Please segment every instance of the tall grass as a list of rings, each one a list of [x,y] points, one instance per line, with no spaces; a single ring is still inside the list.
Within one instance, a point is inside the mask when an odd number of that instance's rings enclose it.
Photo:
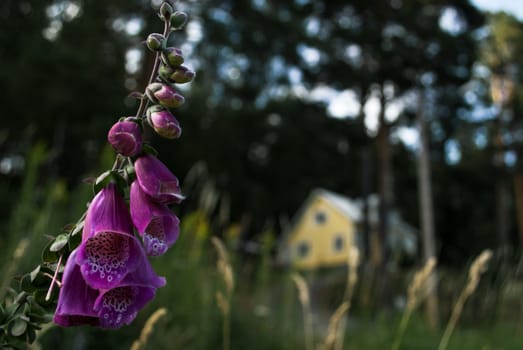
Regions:
[[[489,256],[486,252],[471,265],[466,285],[454,306],[443,302],[440,306],[442,314],[452,314],[442,338],[427,327],[416,310],[428,291],[426,277],[435,266],[427,264],[412,280],[407,288],[407,302],[402,316],[397,312],[375,315],[368,321],[361,294],[355,293],[357,284],[366,283],[365,276],[358,276],[359,259],[352,254],[352,260],[347,262],[347,274],[339,275],[339,283],[329,286],[329,291],[315,290],[312,296],[309,286],[317,279],[321,279],[324,271],[307,275],[307,281],[302,277],[274,267],[271,254],[276,243],[273,233],[263,234],[262,259],[246,260],[241,253],[225,249],[225,243],[210,238],[215,235],[226,237],[225,232],[211,232],[213,224],[203,211],[197,210],[185,214],[181,219],[181,234],[178,242],[162,261],[152,261],[157,273],[167,277],[168,285],[158,290],[156,299],[140,314],[134,324],[116,331],[107,332],[85,327],[70,329],[51,327],[39,338],[43,349],[88,349],[93,348],[130,349],[134,341],[141,348],[203,350],[220,347],[224,349],[303,349],[312,350],[317,347],[325,349],[379,349],[384,348],[407,349],[436,348],[440,342],[440,349],[478,349],[482,347],[513,349],[523,348],[523,339],[519,334],[521,323],[505,323],[502,318],[488,329],[467,314],[467,303],[477,297],[479,279],[484,271]],[[46,158],[46,148],[37,144],[32,152],[19,194],[14,196],[10,220],[6,225],[0,252],[4,262],[2,266],[3,278],[1,291],[10,286],[17,272],[27,272],[35,265],[46,242],[46,235],[58,233],[65,223],[75,221],[92,195],[90,187],[82,184],[71,190],[64,181],[48,180],[39,177],[39,167]],[[325,327],[313,327],[315,312],[333,312]],[[441,280],[440,286],[448,290],[457,289],[460,272],[454,272],[455,279]],[[513,298],[510,305],[520,305],[520,294],[506,293]],[[402,293],[406,288],[402,283],[391,287],[397,294]],[[468,325],[467,329],[457,327],[461,317]],[[320,309],[330,303],[336,303],[333,310]],[[522,283],[514,279],[511,288],[515,288]],[[231,222],[223,227],[235,227],[239,223]],[[352,317],[349,326],[347,321],[349,312]],[[327,329],[326,334],[319,334],[320,329]],[[316,344],[314,339],[322,339],[321,344]],[[518,311],[512,306],[512,315]],[[29,242],[24,250],[24,242]]]

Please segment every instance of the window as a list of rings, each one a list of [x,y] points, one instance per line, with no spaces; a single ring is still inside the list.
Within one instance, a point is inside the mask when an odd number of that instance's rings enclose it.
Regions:
[[[344,246],[344,239],[342,235],[343,234],[337,234],[334,238],[333,243],[333,247],[334,251],[339,252],[343,250]]]
[[[327,218],[325,212],[321,211],[318,211],[315,215],[315,222],[318,224],[323,224],[325,223]]]
[[[301,258],[305,258],[310,252],[310,246],[308,242],[300,242],[297,247],[297,252],[299,257]]]

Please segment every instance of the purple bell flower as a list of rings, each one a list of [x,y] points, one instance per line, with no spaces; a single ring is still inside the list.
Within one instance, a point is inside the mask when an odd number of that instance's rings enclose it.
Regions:
[[[128,274],[120,284],[109,290],[102,290],[100,294],[94,303],[94,309],[99,317],[99,323],[102,328],[119,328],[125,324],[129,324],[135,319],[137,312],[145,306],[155,295],[156,289],[165,285],[165,278],[157,276],[153,270],[142,249],[141,251],[139,267],[133,272]]]
[[[142,190],[154,201],[162,204],[179,203],[185,198],[181,193],[178,180],[174,174],[160,161],[155,157],[148,154],[137,159],[135,163],[135,171],[138,182]]]
[[[71,254],[65,266],[57,307],[54,317],[54,322],[59,325],[65,327],[80,325],[90,325],[105,328],[118,328],[133,321],[138,311],[146,305],[154,296],[157,288],[165,285],[165,278],[156,276],[142,250],[139,267],[132,273],[128,274],[120,284],[111,289],[105,290],[98,290],[91,287],[86,283],[80,270],[80,266],[76,263],[78,251],[76,248]]]
[[[127,205],[118,193],[114,184],[110,184],[96,195],[89,207],[85,221],[82,236],[82,243],[80,244],[76,260],[80,267],[85,280],[90,286],[96,289],[111,289],[118,285],[128,273],[133,271],[137,268],[142,250],[140,243],[133,234],[133,228]]]
[[[62,279],[62,283],[59,294],[57,307],[54,317],[54,322],[59,325],[65,327],[82,325],[100,326],[98,315],[94,308],[94,304],[99,295],[99,291],[92,288],[87,285],[80,271],[80,266],[76,264],[76,256],[78,249],[75,249],[69,257],[65,266]]]
[[[109,131],[108,136],[108,141],[116,152],[128,157],[137,155],[142,150],[142,133],[139,125],[132,121],[123,120],[125,121],[120,121],[114,124]]]
[[[150,126],[155,130],[157,134],[165,138],[174,139],[180,137],[182,131],[180,125],[178,121],[171,112],[161,106],[155,105],[147,110],[147,120]]]
[[[170,246],[175,243],[179,235],[179,219],[169,209],[166,205],[156,203],[152,201],[146,193],[144,193],[138,182],[134,181],[131,186],[130,193],[130,207],[131,217],[134,224],[142,238],[144,243],[146,254],[150,256],[158,256],[164,254]]]

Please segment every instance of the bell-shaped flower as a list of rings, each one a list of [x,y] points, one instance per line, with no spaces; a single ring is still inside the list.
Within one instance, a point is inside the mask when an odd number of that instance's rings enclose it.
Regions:
[[[129,324],[135,319],[137,312],[145,306],[155,295],[156,289],[165,285],[165,278],[156,276],[142,249],[140,256],[140,260],[139,267],[134,271],[126,276],[119,285],[109,290],[103,290],[94,303],[94,309],[99,317],[99,323],[102,328],[119,328],[125,324]]]
[[[142,133],[139,125],[133,121],[123,120],[114,124],[109,131],[108,136],[108,141],[116,152],[128,157],[137,155],[142,150]]]
[[[65,327],[80,325],[90,325],[105,328],[118,328],[133,321],[138,311],[154,297],[156,289],[165,285],[165,278],[156,276],[142,249],[139,258],[139,267],[133,272],[128,274],[120,284],[110,289],[94,289],[85,282],[76,260],[78,248],[71,253],[65,267],[57,307],[54,317],[54,322],[59,325]]]
[[[94,289],[87,285],[80,271],[80,266],[76,264],[76,257],[78,249],[75,249],[69,257],[65,266],[60,290],[58,299],[57,308],[54,315],[54,322],[59,325],[65,327],[80,325],[87,325],[100,326],[98,314],[94,309],[94,304],[99,295],[99,291]]]
[[[178,121],[173,115],[173,114],[163,107],[156,104],[147,110],[147,120],[149,125],[155,130],[157,134],[165,138],[174,139],[180,137],[182,131],[180,125]]]
[[[179,182],[175,175],[160,161],[155,157],[150,155],[146,155],[138,158],[135,162],[135,171],[138,182],[142,190],[155,202],[163,204],[178,203],[182,201],[184,197],[181,193]]]
[[[133,227],[128,208],[124,200],[118,193],[114,184],[109,184],[96,195],[89,207],[85,221],[82,236],[82,243],[80,244],[76,260],[80,267],[85,280],[90,286],[96,289],[112,289],[129,273],[136,269],[140,259],[140,254],[143,249],[133,233]]]
[[[179,220],[166,205],[156,203],[152,201],[148,195],[144,192],[136,180],[131,184],[130,195],[130,210],[132,220],[143,240],[146,253],[150,256],[156,256],[164,254],[170,246],[174,244],[179,235]]]

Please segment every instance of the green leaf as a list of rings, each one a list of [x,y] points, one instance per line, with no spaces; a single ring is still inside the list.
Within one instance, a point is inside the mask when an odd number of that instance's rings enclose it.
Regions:
[[[32,344],[36,339],[36,332],[34,327],[28,327],[27,332],[27,340],[29,344]]]
[[[16,319],[10,322],[9,327],[9,333],[13,336],[17,337],[20,336],[25,333],[25,332],[27,328],[27,322],[19,318]]]
[[[58,260],[59,256],[60,255],[55,252],[52,252],[50,249],[54,241],[50,241],[46,246],[42,254],[42,258],[43,262],[50,263],[54,263]]]
[[[34,282],[38,275],[40,271],[41,267],[41,265],[38,265],[34,270],[30,272],[30,278],[31,282]]]
[[[61,250],[67,245],[68,241],[68,236],[65,234],[59,234],[51,245],[49,249],[52,252],[57,252]]]
[[[32,283],[32,279],[30,274],[25,274],[22,278],[20,282],[20,289],[26,292],[30,292],[28,293],[34,292],[35,288]]]

